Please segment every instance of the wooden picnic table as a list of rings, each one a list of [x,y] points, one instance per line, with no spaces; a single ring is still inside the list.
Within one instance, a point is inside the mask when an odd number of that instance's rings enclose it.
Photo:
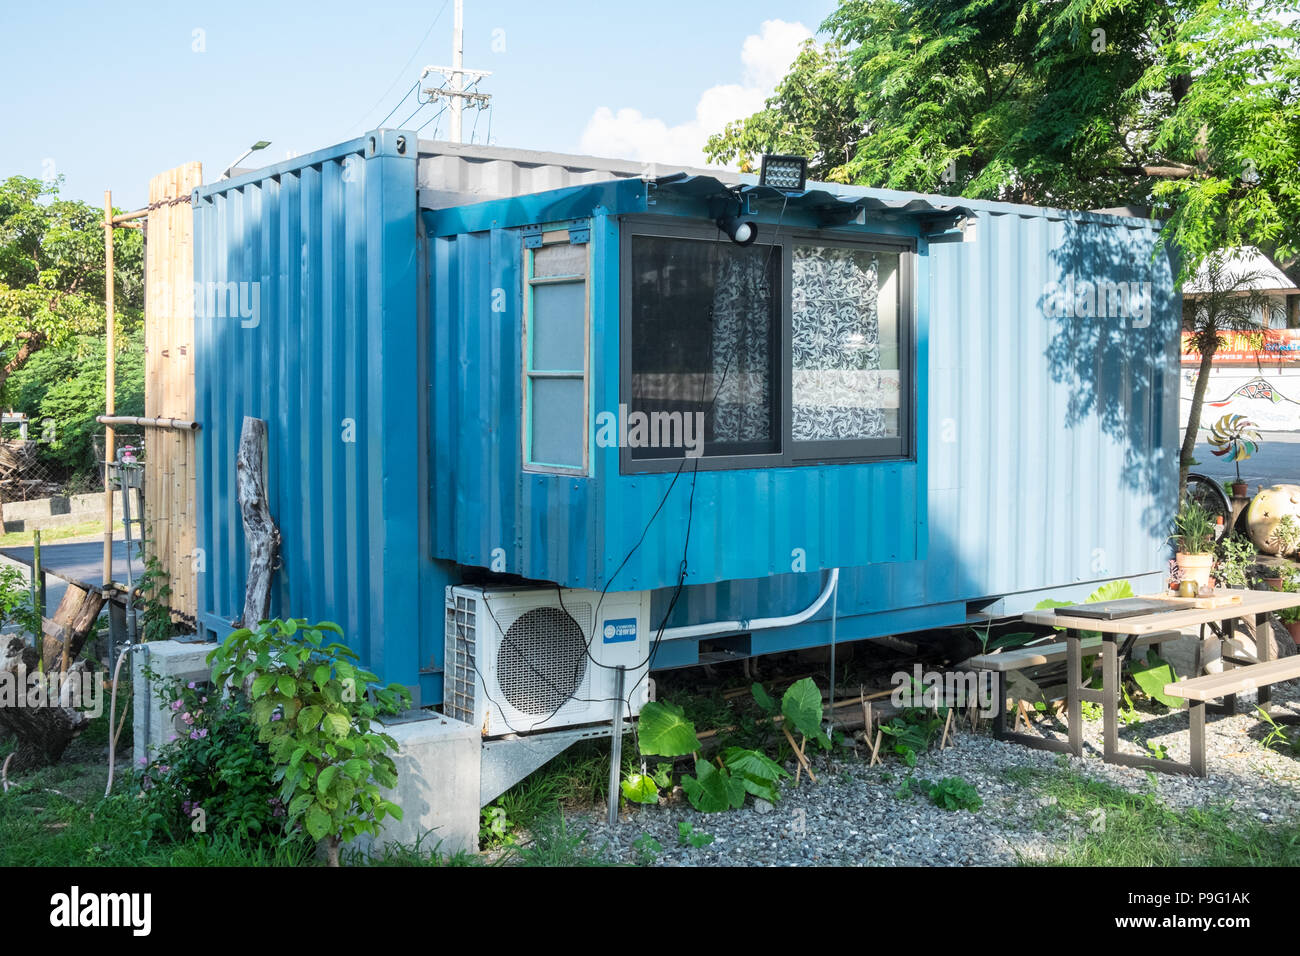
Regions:
[[[1237,619],[1255,621],[1256,658],[1261,664],[1273,660],[1273,645],[1270,635],[1269,614],[1285,608],[1300,606],[1300,593],[1220,589],[1218,595],[1240,596],[1240,602],[1216,607],[1186,607],[1115,620],[1106,620],[1058,614],[1049,609],[1026,612],[1022,618],[1027,623],[1064,628],[1067,645],[1067,708],[1068,740],[1064,741],[1011,732],[1000,736],[1034,747],[1082,755],[1082,702],[1087,701],[1101,705],[1103,717],[1103,758],[1108,763],[1175,773],[1204,773],[1204,724],[1193,721],[1191,748],[1195,763],[1188,764],[1152,756],[1123,753],[1119,750],[1118,723],[1121,660],[1137,637],[1159,631],[1178,630],[1200,625],[1202,646],[1198,661],[1210,656],[1221,656],[1229,667],[1233,659],[1222,649],[1232,645]],[[1083,686],[1081,665],[1083,632],[1101,633],[1102,689]],[[1259,706],[1266,707],[1271,696],[1268,684],[1257,687]],[[1224,635],[1206,634],[1205,625],[1222,622],[1227,624]],[[1226,695],[1230,711],[1235,706],[1235,695]],[[1005,701],[1000,701],[999,714],[1005,709]]]

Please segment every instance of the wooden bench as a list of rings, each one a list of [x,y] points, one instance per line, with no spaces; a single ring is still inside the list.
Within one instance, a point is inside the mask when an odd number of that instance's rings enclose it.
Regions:
[[[1234,668],[1220,673],[1207,675],[1167,684],[1164,691],[1167,696],[1183,698],[1188,701],[1191,730],[1190,735],[1191,767],[1194,775],[1206,777],[1205,730],[1206,705],[1208,701],[1231,696],[1243,691],[1257,689],[1300,677],[1300,654]]]
[[[960,666],[967,668],[993,671],[1002,673],[1032,667],[1065,662],[1067,655],[1067,645],[1063,640],[1049,643],[973,656]],[[1136,636],[1132,648],[1161,644],[1184,637],[1180,631],[1159,631]],[[1082,657],[1095,656],[1100,653],[1103,641],[1100,635],[1084,639],[1081,643]]]
[[[995,700],[997,709],[993,721],[994,737],[1002,739],[1024,739],[1013,731],[1008,732],[1005,727],[1006,689],[1006,673],[1024,669],[1066,662],[1068,649],[1064,639],[1049,643],[973,656],[959,666],[965,668],[991,671],[996,675]],[[1182,638],[1183,634],[1175,629],[1136,635],[1129,650],[1161,644]],[[1081,658],[1094,657],[1101,653],[1103,640],[1099,634],[1081,641]]]

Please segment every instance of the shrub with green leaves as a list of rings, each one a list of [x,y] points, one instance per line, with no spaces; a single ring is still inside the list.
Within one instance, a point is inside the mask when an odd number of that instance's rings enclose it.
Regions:
[[[218,684],[248,689],[252,718],[276,768],[273,778],[281,783],[280,794],[291,820],[300,820],[311,838],[325,843],[330,866],[338,866],[340,845],[365,834],[378,837],[381,822],[388,816],[401,820],[401,808],[384,798],[381,790],[397,785],[396,767],[389,753],[399,746],[391,736],[371,728],[377,715],[397,713],[411,701],[408,691],[397,684],[376,688],[377,676],[356,666],[357,655],[342,642],[324,643],[326,631],[343,637],[341,627],[328,621],[310,625],[303,619],[261,621],[255,629],[243,628],[232,633],[208,658]]]
[[[937,708],[937,712],[930,712],[923,708],[911,707],[902,710],[890,720],[879,725],[879,731],[891,739],[891,748],[909,767],[916,766],[918,754],[926,751],[942,731],[948,708]]]
[[[1251,540],[1244,535],[1233,533],[1224,536],[1218,543],[1214,568],[1218,582],[1224,586],[1242,588],[1247,587],[1249,570],[1254,566],[1257,556],[1257,550]]]
[[[146,676],[157,685],[157,694],[180,729],[156,754],[154,760],[141,770],[141,808],[144,831],[149,837],[180,841],[205,834],[214,839],[236,838],[243,842],[270,845],[301,839],[301,831],[291,825],[274,776],[276,767],[251,720],[247,700],[239,693],[222,696],[198,683],[183,684],[173,678],[161,679],[146,669]]]

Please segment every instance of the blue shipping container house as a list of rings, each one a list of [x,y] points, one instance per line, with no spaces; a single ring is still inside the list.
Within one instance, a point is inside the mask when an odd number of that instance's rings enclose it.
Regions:
[[[198,451],[199,627],[219,639],[242,610],[246,557],[235,485],[235,455],[245,415],[267,421],[269,506],[282,536],[271,613],[337,621],[374,671],[415,688],[423,706],[443,704],[451,587],[468,584],[644,596],[646,611],[626,626],[661,668],[698,663],[702,649],[745,656],[947,626],[1021,612],[1046,596],[1083,598],[1102,581],[1123,578],[1151,591],[1163,577],[1176,478],[1179,301],[1154,221],[811,182],[801,191],[759,186],[752,176],[418,141],[412,132],[380,129],[359,139],[199,188],[194,194]],[[600,621],[608,640],[621,640],[623,618]]]

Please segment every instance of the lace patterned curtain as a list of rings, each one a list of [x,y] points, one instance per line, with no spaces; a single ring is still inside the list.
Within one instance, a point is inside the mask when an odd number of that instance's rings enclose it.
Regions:
[[[882,269],[894,279],[889,283],[890,295],[896,295],[898,256],[888,252],[798,244],[793,251],[792,288],[792,437],[795,442],[897,437],[898,429],[899,390],[897,309],[895,301],[881,302]],[[882,342],[882,305],[886,308],[890,320]]]
[[[768,258],[767,249],[725,250],[716,260],[714,268],[713,325],[709,385],[705,404],[717,393],[711,420],[710,439],[719,442],[766,442],[772,439],[773,382],[771,373],[774,349],[772,288],[765,268]]]

